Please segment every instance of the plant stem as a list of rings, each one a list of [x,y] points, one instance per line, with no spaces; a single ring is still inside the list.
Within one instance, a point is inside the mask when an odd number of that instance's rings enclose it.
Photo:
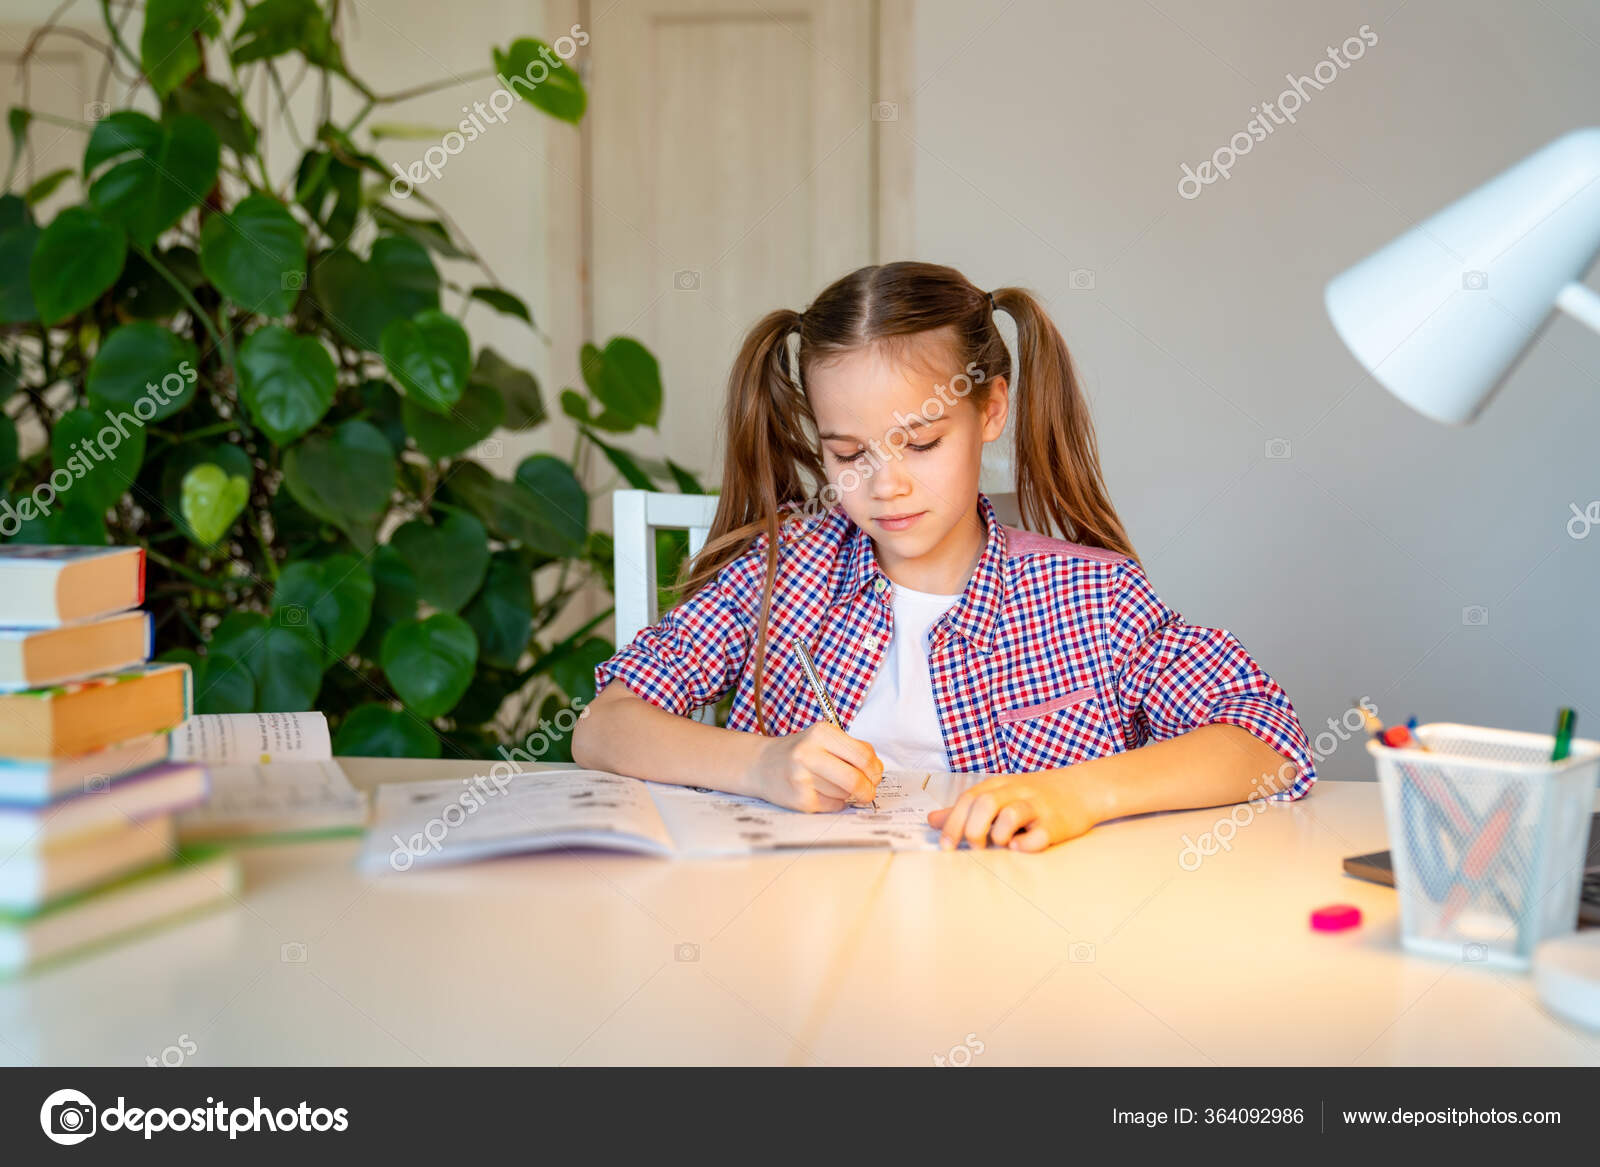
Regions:
[[[157,258],[150,249],[142,245],[134,244],[134,248],[148,264],[172,286],[189,309],[202,324],[222,353],[230,368],[236,368],[236,355],[231,342],[225,334],[220,331],[192,294],[188,287]]]
[[[491,67],[476,72],[427,83],[386,95],[379,95],[373,99],[376,103],[391,104],[426,95],[456,86],[497,76],[497,71]]]
[[[122,37],[120,28],[115,22],[112,17],[109,0],[101,0],[100,5],[104,22],[114,45],[126,58],[142,78],[142,67],[139,57],[131,50]]]
[[[176,573],[210,591],[222,591],[222,585],[176,561],[166,555],[147,546],[146,551],[147,556]]]

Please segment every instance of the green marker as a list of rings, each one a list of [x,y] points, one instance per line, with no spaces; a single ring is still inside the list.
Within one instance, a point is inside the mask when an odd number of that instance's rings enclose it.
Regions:
[[[1555,732],[1555,741],[1551,761],[1556,762],[1566,759],[1569,755],[1576,713],[1570,708],[1563,708],[1558,711]]]

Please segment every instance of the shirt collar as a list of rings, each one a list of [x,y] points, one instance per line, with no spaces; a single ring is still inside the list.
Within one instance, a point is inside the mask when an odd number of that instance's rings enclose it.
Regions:
[[[987,495],[979,491],[978,506],[986,528],[986,542],[978,563],[960,598],[948,613],[951,625],[982,653],[991,650],[1003,596],[1004,564],[1007,554],[1007,536]],[[850,521],[848,539],[841,557],[843,568],[831,602],[837,604],[851,600],[870,590],[887,600],[892,583],[879,565],[872,540],[859,526]],[[843,516],[842,505],[837,508]]]

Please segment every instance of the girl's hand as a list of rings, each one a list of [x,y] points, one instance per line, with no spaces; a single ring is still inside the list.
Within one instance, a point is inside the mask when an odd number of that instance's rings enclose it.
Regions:
[[[885,767],[869,743],[852,737],[826,721],[812,724],[800,732],[770,739],[761,749],[750,777],[750,789],[746,791],[777,805],[806,812],[841,810],[848,802],[871,803]]]
[[[1095,823],[1081,782],[1070,781],[1060,774],[1036,773],[990,777],[966,789],[952,806],[929,812],[929,825],[941,829],[941,849],[956,849],[964,837],[973,848],[986,847],[991,838],[995,845],[1022,851],[1037,851],[1086,833]]]

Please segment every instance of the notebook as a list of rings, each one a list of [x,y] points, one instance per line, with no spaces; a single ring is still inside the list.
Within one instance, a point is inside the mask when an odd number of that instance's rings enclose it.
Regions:
[[[673,857],[711,857],[818,848],[859,847],[907,851],[938,851],[938,832],[926,824],[928,812],[950,804],[952,792],[984,775],[886,770],[874,804],[819,815],[787,810],[760,799],[699,788],[656,783],[595,770],[551,770],[510,776],[381,784],[359,862],[365,869],[404,871],[412,867],[567,847],[591,847]]]

